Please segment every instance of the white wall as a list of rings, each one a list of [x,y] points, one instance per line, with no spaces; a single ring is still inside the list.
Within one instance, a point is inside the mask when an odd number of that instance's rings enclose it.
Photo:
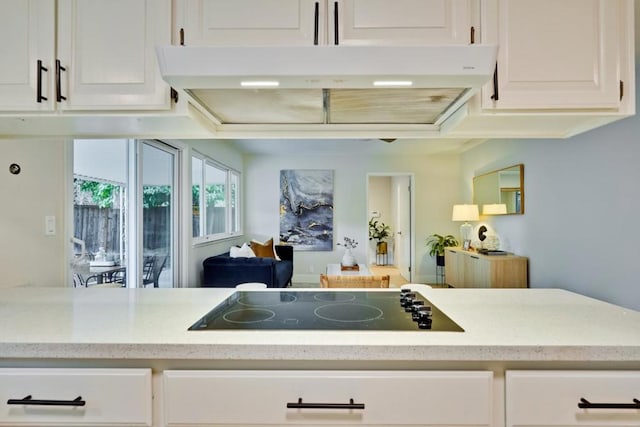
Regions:
[[[65,184],[65,173],[70,166],[66,161],[70,148],[62,140],[0,140],[0,149],[2,153],[2,167],[0,171],[0,198],[2,205],[0,212],[0,263],[2,270],[0,277],[0,288],[19,286],[61,286],[64,280],[67,260],[65,253],[67,238],[64,214],[66,197]],[[56,219],[56,234],[52,236],[45,236],[45,216],[54,215]],[[19,175],[10,175],[8,168],[13,162],[21,165],[22,171]]]
[[[458,226],[450,221],[451,207],[459,197],[459,159],[457,155],[414,156],[408,157],[396,156],[361,156],[356,159],[349,155],[313,155],[293,154],[285,156],[255,155],[245,157],[245,224],[249,233],[279,237],[279,174],[281,169],[330,169],[334,170],[334,252],[310,252],[296,251],[294,263],[294,281],[307,282],[318,282],[320,273],[324,272],[327,263],[339,263],[343,248],[335,246],[345,235],[362,242],[353,253],[360,262],[366,260],[366,246],[363,242],[368,242],[368,211],[366,195],[368,173],[414,173],[416,185],[415,191],[416,207],[416,268],[414,280],[424,282],[435,280],[435,260],[428,256],[424,243],[427,236],[433,233],[455,233]]]
[[[243,173],[243,159],[241,153],[227,140],[183,140],[188,147],[185,151],[183,181],[187,183],[183,187],[186,195],[182,212],[185,218],[191,218],[191,181],[190,158],[193,149],[231,168]],[[202,282],[202,261],[210,256],[228,251],[230,246],[245,240],[241,237],[194,246],[186,244],[184,257],[187,270],[187,282],[182,286],[189,287],[199,287]],[[187,241],[191,241],[190,219],[185,225],[183,232]]]
[[[461,157],[463,172],[462,184],[465,188],[475,174],[518,163],[524,163],[525,215],[488,218],[507,249],[530,258],[530,287],[560,287],[640,311],[640,232],[637,212],[640,212],[640,118],[635,116],[566,140],[497,140],[488,142],[464,153]]]

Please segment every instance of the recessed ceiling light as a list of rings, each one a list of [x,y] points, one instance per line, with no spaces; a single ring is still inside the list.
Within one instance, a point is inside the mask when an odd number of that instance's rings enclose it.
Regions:
[[[373,85],[376,86],[398,87],[403,87],[412,86],[413,82],[411,81],[374,81]]]
[[[277,81],[243,81],[240,83],[242,87],[275,87],[279,86],[279,82]]]

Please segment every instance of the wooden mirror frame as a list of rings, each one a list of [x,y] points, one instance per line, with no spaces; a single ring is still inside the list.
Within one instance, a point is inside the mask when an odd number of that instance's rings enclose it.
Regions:
[[[525,199],[524,194],[524,164],[517,164],[511,166],[481,174],[473,177],[473,203],[478,205],[481,215],[504,215],[506,214],[497,214],[483,213],[483,206],[486,204],[505,204],[507,207],[506,215],[518,215],[524,214]],[[504,185],[500,184],[502,180]]]

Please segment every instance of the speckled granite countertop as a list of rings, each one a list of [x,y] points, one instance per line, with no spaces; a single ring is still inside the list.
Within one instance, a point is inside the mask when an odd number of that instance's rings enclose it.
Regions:
[[[462,333],[448,332],[299,331],[187,331],[188,327],[235,290],[231,289],[134,289],[9,288],[0,290],[0,359],[170,359],[193,360],[390,361],[586,361],[640,362],[640,313],[565,291],[552,289],[435,289],[423,291],[426,297],[466,330]]]

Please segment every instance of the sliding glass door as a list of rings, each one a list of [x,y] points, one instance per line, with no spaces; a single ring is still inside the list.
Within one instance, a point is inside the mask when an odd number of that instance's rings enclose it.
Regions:
[[[174,287],[178,278],[177,258],[179,242],[177,217],[179,150],[159,141],[117,139],[107,140],[78,140],[73,143],[73,188],[74,194],[73,215],[72,258],[70,268],[74,286],[85,286]]]
[[[177,199],[177,184],[178,150],[172,147],[157,141],[141,141],[138,150],[138,162],[140,182],[138,186],[138,213],[139,217],[138,244],[140,256],[138,260],[138,277],[139,287],[169,288],[174,287],[178,275],[177,260]]]

